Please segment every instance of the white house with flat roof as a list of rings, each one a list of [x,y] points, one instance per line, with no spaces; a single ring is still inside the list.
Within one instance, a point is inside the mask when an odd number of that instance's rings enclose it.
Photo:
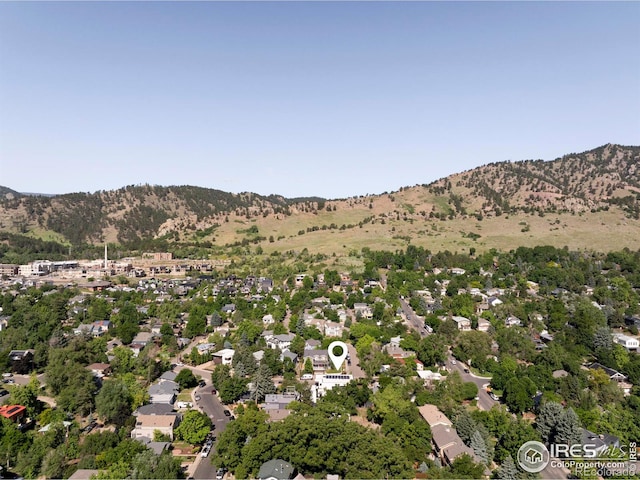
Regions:
[[[463,331],[470,331],[471,329],[471,320],[465,317],[459,316],[453,316],[452,319],[457,324],[458,328],[458,330]]]
[[[318,398],[323,396],[328,391],[335,387],[345,386],[353,380],[353,376],[349,374],[339,374],[317,374],[315,378],[316,380],[315,385],[313,385],[311,389],[312,397],[312,401],[316,402]]]
[[[614,334],[614,342],[622,345],[625,349],[630,350],[637,350],[640,346],[640,342],[637,338],[629,336],[622,334]]]
[[[231,365],[232,363],[233,357],[235,353],[235,350],[228,348],[226,348],[212,354],[214,364]]]

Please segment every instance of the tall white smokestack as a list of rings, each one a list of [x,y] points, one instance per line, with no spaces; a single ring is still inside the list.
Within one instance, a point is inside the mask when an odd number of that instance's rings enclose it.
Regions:
[[[105,242],[104,259],[104,264],[105,272],[108,268],[108,264],[107,249],[107,245]]]

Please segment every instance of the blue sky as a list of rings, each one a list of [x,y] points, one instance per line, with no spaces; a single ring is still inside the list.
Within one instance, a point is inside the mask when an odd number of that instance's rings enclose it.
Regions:
[[[640,2],[25,2],[0,2],[0,184],[24,192],[61,193],[112,189],[134,184],[195,185],[229,191],[333,198],[380,193],[433,180],[494,161],[553,158],[610,143],[640,145]]]

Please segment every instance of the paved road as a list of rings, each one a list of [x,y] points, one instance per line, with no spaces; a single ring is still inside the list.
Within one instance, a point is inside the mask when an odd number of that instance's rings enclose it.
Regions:
[[[198,457],[200,461],[196,467],[193,477],[196,479],[215,479],[216,467],[211,463],[211,459],[216,447],[219,436],[225,429],[230,420],[224,414],[225,407],[216,396],[211,394],[212,387],[209,381],[206,387],[195,389],[201,398],[197,404],[200,409],[211,418],[214,425],[214,430],[216,437],[216,441],[208,457],[204,458]]]
[[[423,338],[429,335],[429,334],[425,327],[424,319],[418,316],[411,307],[404,299],[400,298],[400,305],[407,322],[408,326],[418,332],[419,335]]]
[[[193,472],[191,476],[196,479],[215,479],[216,467],[210,462],[215,449],[219,436],[225,429],[230,420],[224,413],[225,407],[220,401],[217,396],[212,394],[211,371],[204,369],[202,365],[195,367],[185,365],[176,367],[175,371],[178,372],[184,368],[190,369],[195,375],[199,375],[206,383],[205,387],[197,387],[193,392],[192,397],[194,405],[197,409],[209,416],[213,422],[216,441],[208,457],[203,458],[198,455],[194,463],[195,468],[191,470]],[[195,400],[196,393],[200,398],[199,402]]]
[[[448,363],[447,368],[451,371],[458,371],[465,382],[474,382],[478,387],[478,407],[482,410],[490,410],[495,404],[500,403],[491,399],[491,398],[486,391],[486,388],[490,382],[490,378],[485,378],[477,376],[471,373],[467,373],[463,370],[467,367],[457,360],[455,365],[451,363],[455,359],[450,355],[447,362]]]

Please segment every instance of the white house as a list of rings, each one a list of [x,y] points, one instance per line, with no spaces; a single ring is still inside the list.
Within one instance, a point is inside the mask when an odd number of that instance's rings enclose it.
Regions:
[[[516,326],[522,326],[522,323],[520,319],[514,316],[510,315],[505,320],[505,324],[507,327]]]
[[[236,351],[232,349],[226,348],[212,354],[213,356],[213,360],[214,364],[231,365],[235,352]]]
[[[330,337],[342,337],[343,330],[343,326],[339,323],[327,321],[324,326],[324,332],[325,336]]]
[[[439,372],[435,372],[428,370],[418,370],[417,373],[419,377],[427,382],[438,381],[442,380],[442,376]]]
[[[344,386],[348,384],[353,380],[353,376],[349,374],[316,374],[316,384],[312,388],[312,401],[316,401],[319,397],[323,396],[326,392],[337,386]]]
[[[457,323],[458,329],[458,330],[463,331],[470,331],[471,329],[471,320],[465,317],[459,316],[454,316],[453,315],[452,320]]]
[[[634,337],[629,336],[622,334],[615,334],[614,339],[615,343],[622,345],[625,349],[630,350],[636,350],[640,347],[640,343],[638,339]]]
[[[488,331],[491,325],[489,321],[483,318],[479,318],[478,321],[477,330],[484,332]]]
[[[277,335],[273,335],[270,339],[267,340],[267,346],[272,349],[279,348],[282,350],[288,350],[290,346],[292,341],[294,340],[295,336],[294,334],[281,334]]]
[[[356,317],[359,317],[369,319],[373,318],[373,312],[371,308],[368,304],[364,303],[355,303],[354,306],[354,310]]]

